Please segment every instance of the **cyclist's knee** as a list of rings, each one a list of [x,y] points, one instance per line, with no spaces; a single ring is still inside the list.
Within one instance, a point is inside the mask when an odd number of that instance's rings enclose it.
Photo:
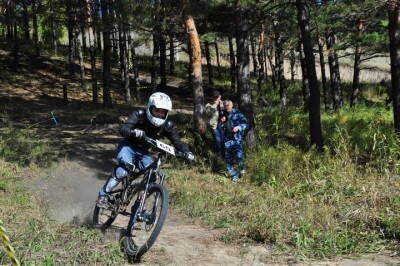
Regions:
[[[119,166],[115,168],[114,167],[113,175],[116,179],[120,180],[127,176],[128,174],[128,173],[123,167]]]

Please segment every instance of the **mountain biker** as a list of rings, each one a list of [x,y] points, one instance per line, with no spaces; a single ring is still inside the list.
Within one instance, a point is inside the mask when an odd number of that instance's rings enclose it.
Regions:
[[[225,115],[220,119],[224,124],[222,125],[224,130],[224,139],[223,143],[224,147],[224,156],[228,173],[231,179],[235,182],[239,180],[239,178],[245,174],[245,167],[244,154],[242,146],[245,131],[248,126],[247,118],[237,109],[233,108],[233,104],[231,100],[224,100],[224,111]],[[235,170],[233,166],[233,160],[236,159],[239,165],[240,173]]]
[[[153,162],[153,158],[149,155],[148,150],[150,145],[143,140],[144,135],[156,139],[163,137],[167,137],[171,141],[175,148],[185,154],[185,158],[193,160],[194,156],[189,150],[188,146],[180,140],[175,124],[171,120],[167,119],[168,112],[172,110],[172,103],[169,96],[160,92],[156,92],[149,97],[147,107],[145,108],[137,108],[132,112],[127,120],[122,126],[120,132],[124,138],[119,144],[117,150],[117,158],[119,165],[115,168],[105,184],[99,191],[99,197],[97,203],[98,207],[106,207],[110,196],[109,194],[119,183],[122,179],[128,175],[125,164],[135,164],[140,169],[146,168]]]

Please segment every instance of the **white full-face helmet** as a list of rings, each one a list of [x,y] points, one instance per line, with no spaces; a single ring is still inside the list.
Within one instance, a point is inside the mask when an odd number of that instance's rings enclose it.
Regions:
[[[149,98],[146,110],[146,114],[148,119],[153,125],[158,127],[162,126],[165,122],[167,118],[168,114],[168,112],[172,110],[172,103],[170,98],[167,94],[159,92],[154,92]],[[153,114],[153,108],[163,109],[167,111],[165,116],[163,117],[157,117],[157,116]]]

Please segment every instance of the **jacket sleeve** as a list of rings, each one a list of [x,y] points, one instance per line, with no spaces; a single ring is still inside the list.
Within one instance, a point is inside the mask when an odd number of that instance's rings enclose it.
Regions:
[[[171,142],[176,149],[182,152],[189,152],[189,149],[187,145],[181,141],[175,124],[173,122],[169,121],[167,121],[168,125],[167,124],[166,136]]]
[[[133,111],[121,128],[120,133],[123,137],[129,137],[132,129],[135,129],[138,122],[138,115],[136,110],[134,111]]]
[[[245,116],[240,112],[238,112],[237,117],[238,122],[237,122],[240,129],[240,131],[245,131],[248,126],[248,122]]]

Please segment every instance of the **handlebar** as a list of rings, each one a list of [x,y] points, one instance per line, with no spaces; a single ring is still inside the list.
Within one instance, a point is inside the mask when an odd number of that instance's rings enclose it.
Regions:
[[[156,140],[146,136],[143,136],[143,139],[149,144],[154,147],[163,152],[174,156],[180,158],[184,158],[193,161],[194,159],[194,157],[191,153],[190,155],[192,156],[187,156],[187,153],[176,150],[175,148],[165,143],[158,140]]]

